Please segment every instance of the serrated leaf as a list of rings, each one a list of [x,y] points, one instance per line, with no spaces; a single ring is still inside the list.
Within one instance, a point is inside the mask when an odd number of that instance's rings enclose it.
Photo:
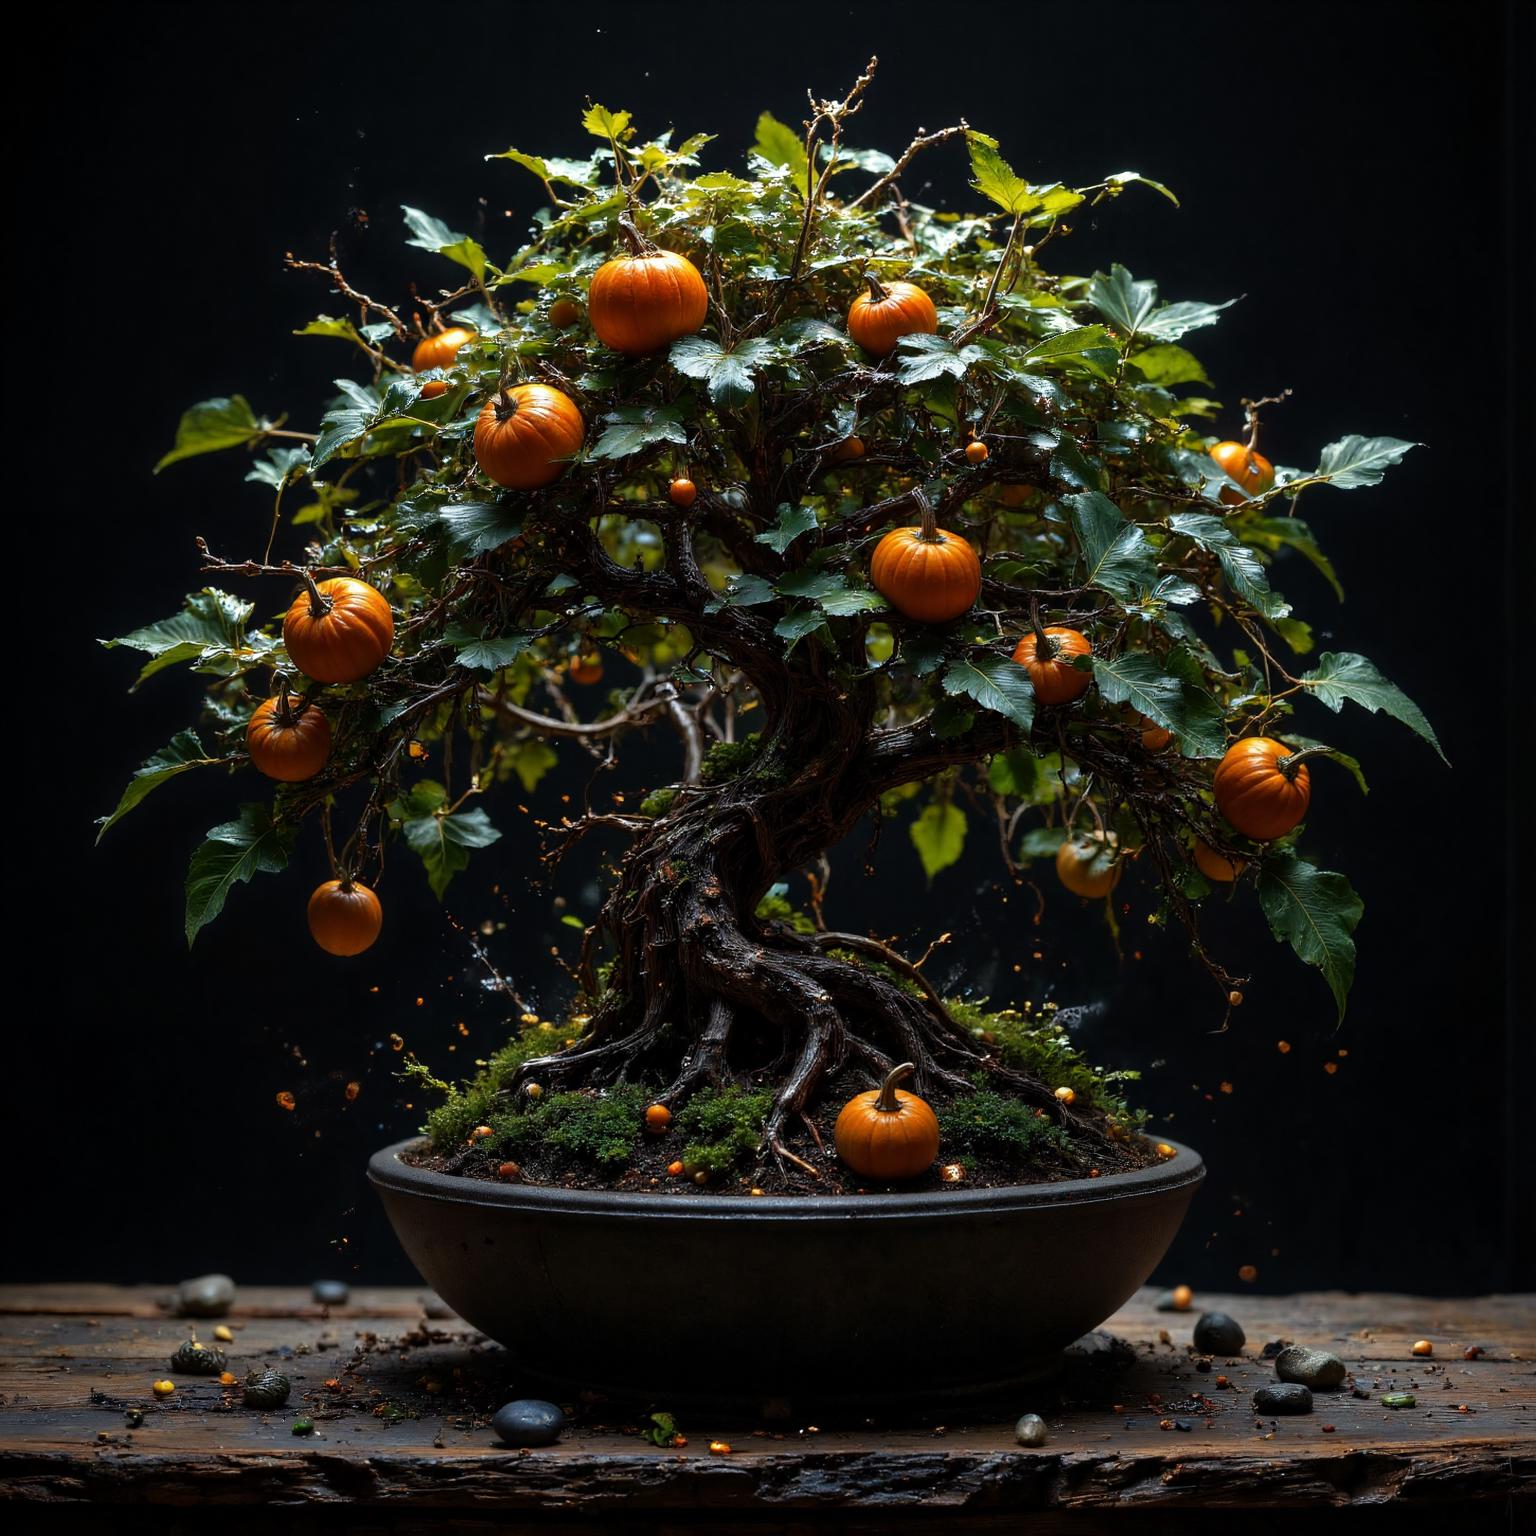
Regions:
[[[1349,435],[1323,449],[1315,475],[1335,488],[1346,489],[1373,486],[1380,483],[1387,468],[1397,464],[1417,444],[1388,437],[1369,437]]]
[[[1270,589],[1264,568],[1252,550],[1241,542],[1222,519],[1209,513],[1174,513],[1167,519],[1170,529],[1215,554],[1234,593],[1278,626],[1290,613],[1289,605]]]
[[[983,348],[972,343],[957,349],[951,341],[941,336],[919,333],[902,337],[899,342],[898,375],[903,383],[917,384],[941,377],[962,378],[971,366],[985,359],[987,355]]]
[[[1084,581],[1126,602],[1136,600],[1155,586],[1158,574],[1145,535],[1137,524],[1127,521],[1114,503],[1098,491],[1084,491],[1062,498],[1081,549],[1085,567]]]
[[[972,187],[1008,214],[1044,221],[1058,216],[1083,202],[1083,196],[1058,184],[1039,187],[1033,186],[1017,174],[999,152],[998,141],[989,135],[972,130],[967,136],[972,172]]]
[[[1173,342],[1189,331],[1215,324],[1223,311],[1234,304],[1236,299],[1216,304],[1193,301],[1183,301],[1162,306],[1145,319],[1140,328],[1140,335],[1162,342]]]
[[[807,187],[809,166],[802,137],[796,131],[773,116],[771,112],[763,111],[758,118],[753,150],[770,164],[783,167],[789,172],[792,182],[803,195]]]
[[[723,408],[738,407],[753,395],[756,371],[774,357],[774,345],[765,338],[748,339],[733,349],[722,348],[719,342],[702,336],[688,336],[674,343],[669,354],[673,366],[686,376],[707,381],[712,403]]]
[[[310,451],[305,445],[270,450],[264,459],[257,460],[244,477],[245,481],[264,484],[275,490],[307,474],[310,464]]]
[[[185,930],[189,948],[200,930],[219,915],[234,884],[248,882],[254,874],[279,872],[285,868],[297,833],[294,827],[274,821],[270,808],[266,804],[248,803],[241,806],[238,820],[211,828],[204,843],[193,853],[186,880]]]
[[[1363,912],[1363,904],[1343,875],[1316,869],[1288,848],[1267,853],[1260,866],[1258,886],[1259,901],[1276,939],[1288,943],[1303,962],[1321,969],[1335,1000],[1341,1022],[1355,969],[1355,948],[1351,935]]]
[[[964,695],[983,708],[1006,716],[1027,732],[1031,729],[1034,717],[1035,697],[1026,670],[1011,659],[994,652],[975,652],[949,663],[941,680],[944,693],[951,696]]]
[[[611,111],[600,104],[589,104],[582,118],[582,125],[589,133],[598,138],[622,141],[631,135],[631,114],[626,110]]]
[[[446,528],[450,544],[462,556],[472,556],[497,548],[522,532],[522,517],[515,507],[499,501],[468,501],[442,506],[437,513],[438,521]]]
[[[1226,743],[1222,712],[1216,700],[1201,686],[1166,672],[1155,658],[1144,652],[1127,652],[1115,658],[1093,657],[1093,672],[1103,697],[1111,703],[1124,703],[1175,735],[1182,755],[1193,758],[1220,757]]]
[[[241,650],[251,639],[244,632],[255,606],[211,586],[187,597],[182,610],[168,618],[134,630],[127,635],[99,642],[108,649],[124,646],[149,654],[151,660],[140,670],[134,688],[167,666],[198,661],[213,652],[226,653]]]
[[[456,652],[455,661],[458,665],[473,669],[494,672],[510,665],[532,644],[533,636],[526,634],[513,634],[474,639],[462,645]]]
[[[607,413],[603,419],[609,424],[591,452],[593,459],[621,459],[663,441],[684,446],[687,441],[682,412],[672,407],[650,406],[626,406]]]
[[[1109,378],[1118,362],[1119,354],[1114,342],[1103,325],[1094,324],[1057,332],[1032,345],[1021,360],[1021,366],[1027,369],[1030,365],[1066,367],[1077,364],[1099,377]]]
[[[108,830],[132,810],[148,795],[162,784],[192,768],[207,765],[217,760],[208,758],[200,741],[194,731],[184,730],[173,737],[169,744],[152,755],[136,770],[113,812],[100,820],[100,829],[96,841],[100,842]]]
[[[270,423],[256,417],[243,395],[230,397],[219,397],[199,402],[183,413],[177,428],[173,448],[159,459],[154,468],[156,474],[171,464],[199,455],[248,444],[259,438]]]
[[[819,525],[815,509],[784,502],[777,509],[777,520],[774,528],[755,536],[755,541],[766,545],[782,556],[794,540],[802,533],[810,531]]]
[[[967,829],[967,819],[963,810],[951,801],[929,804],[909,826],[909,836],[919,855],[926,877],[930,883],[936,874],[958,862],[963,854]]]
[[[1158,291],[1156,283],[1150,280],[1136,280],[1124,266],[1114,263],[1108,276],[1096,274],[1089,284],[1088,297],[1095,308],[1128,339],[1139,331],[1156,306]]]
[[[1395,685],[1383,677],[1372,662],[1357,653],[1328,653],[1320,655],[1317,667],[1299,679],[1318,700],[1335,713],[1339,713],[1346,700],[1357,703],[1372,713],[1382,711],[1403,723],[1426,740],[1448,764],[1447,759],[1433,729],[1418,706]]]
[[[1313,565],[1328,582],[1339,600],[1343,601],[1345,594],[1334,567],[1317,543],[1310,527],[1302,520],[1292,517],[1263,517],[1247,516],[1243,522],[1245,536],[1261,547],[1272,551],[1283,546],[1293,548]]]
[[[725,608],[756,606],[773,601],[777,595],[772,585],[760,575],[738,573],[731,577],[724,588],[705,603],[706,613],[715,613]]]

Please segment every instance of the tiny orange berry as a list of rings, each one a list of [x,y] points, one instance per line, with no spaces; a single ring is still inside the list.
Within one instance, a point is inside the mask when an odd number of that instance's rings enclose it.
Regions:
[[[1182,1284],[1175,1287],[1172,1292],[1171,1299],[1175,1308],[1181,1311],[1188,1310],[1193,1303],[1193,1292],[1190,1286]]]
[[[1433,1343],[1426,1339],[1421,1339],[1412,1344],[1412,1355],[1423,1357],[1431,1356],[1434,1351]]]
[[[697,495],[697,487],[690,477],[683,476],[671,480],[669,488],[669,498],[673,504],[681,508],[688,508],[695,502]]]
[[[1258,1268],[1251,1264],[1245,1264],[1238,1269],[1238,1278],[1246,1283],[1254,1283],[1258,1277]]]
[[[729,1443],[721,1440],[712,1440],[709,1444],[710,1453],[716,1455],[728,1455],[732,1453],[732,1448]]]
[[[569,674],[573,682],[583,685],[594,685],[602,680],[604,674],[601,657],[593,652],[575,657],[570,665]]]
[[[167,1398],[174,1394],[176,1389],[174,1381],[163,1379],[152,1382],[152,1391],[156,1397]]]
[[[1232,990],[1228,996],[1229,1005],[1233,1007],[1241,1006],[1244,1001],[1244,994],[1239,990]]]
[[[544,1091],[541,1085],[536,1082],[531,1082],[525,1085],[524,1092],[528,1098],[536,1100],[542,1097]]]
[[[499,1165],[497,1169],[498,1177],[508,1181],[517,1181],[521,1173],[520,1165],[512,1160]]]
[[[969,464],[978,465],[986,461],[989,457],[989,449],[983,441],[973,440],[965,447],[965,458]]]
[[[663,1103],[653,1103],[646,1108],[644,1115],[646,1130],[654,1134],[660,1134],[666,1131],[672,1119],[671,1110]]]
[[[1060,1086],[1054,1092],[1054,1097],[1064,1106],[1071,1106],[1076,1100],[1075,1090],[1068,1086]]]
[[[471,1134],[471,1140],[483,1140],[493,1136],[493,1131],[490,1126],[481,1124],[475,1127]]]
[[[684,1164],[680,1161],[673,1161],[667,1167],[667,1174],[673,1177],[681,1176],[684,1171]]]
[[[862,439],[857,436],[850,436],[831,450],[828,456],[832,463],[841,463],[860,459],[865,456],[866,449]]]

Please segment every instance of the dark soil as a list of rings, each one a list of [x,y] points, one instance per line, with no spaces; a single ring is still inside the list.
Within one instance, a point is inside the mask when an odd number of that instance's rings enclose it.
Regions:
[[[817,1196],[896,1192],[918,1193],[1050,1183],[1130,1172],[1162,1161],[1154,1142],[1135,1135],[1107,1143],[1098,1136],[1076,1136],[1068,1150],[1043,1144],[1034,1158],[1022,1164],[1015,1159],[948,1150],[942,1143],[935,1164],[919,1178],[894,1184],[861,1179],[839,1162],[833,1150],[835,1120],[845,1101],[868,1083],[851,1078],[835,1081],[825,1099],[806,1111],[824,1150],[819,1153],[803,1124],[791,1144],[793,1151],[821,1171],[817,1178],[786,1161],[781,1168],[771,1155],[737,1173],[699,1184],[667,1168],[682,1159],[685,1139],[674,1125],[663,1135],[646,1135],[637,1141],[630,1164],[618,1174],[570,1163],[560,1155],[537,1154],[522,1158],[516,1182],[539,1186],[673,1196]],[[498,1172],[504,1156],[472,1147],[444,1154],[423,1144],[403,1154],[409,1164],[438,1172],[498,1183],[508,1182]],[[1058,1118],[1069,1132],[1102,1126],[1103,1117],[1097,1110],[1063,1110]],[[937,1096],[929,1101],[942,1114],[945,1101]]]

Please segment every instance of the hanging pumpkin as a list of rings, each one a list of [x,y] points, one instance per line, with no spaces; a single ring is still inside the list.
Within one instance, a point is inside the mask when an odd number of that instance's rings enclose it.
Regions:
[[[420,373],[435,369],[449,369],[455,364],[459,349],[476,339],[476,332],[463,327],[455,326],[428,334],[417,345],[413,352],[412,365],[414,372]]]
[[[585,422],[575,402],[558,389],[537,382],[502,387],[497,396],[483,406],[475,424],[473,446],[478,466],[497,484],[507,489],[534,490],[553,483],[566,470],[568,460],[580,450],[585,436]]]
[[[1073,665],[1074,658],[1091,655],[1091,643],[1080,631],[1063,626],[1042,627],[1037,619],[1033,630],[1020,640],[1013,654],[1013,660],[1024,667],[1029,675],[1036,699],[1043,705],[1060,705],[1072,702],[1086,691],[1092,680],[1092,674]]]
[[[884,286],[873,275],[865,275],[868,291],[855,297],[848,313],[847,324],[851,338],[873,355],[884,357],[893,352],[902,337],[913,334],[935,334],[938,328],[937,310],[931,298],[917,285],[902,280]]]
[[[1197,867],[1206,878],[1214,883],[1233,883],[1246,867],[1245,861],[1238,859],[1229,859],[1201,840],[1194,843],[1193,858]]]
[[[676,252],[661,249],[643,238],[628,218],[620,216],[620,228],[630,246],[630,252],[605,262],[594,274],[589,285],[588,312],[593,331],[606,347],[633,356],[653,352],[684,336],[697,332],[705,322],[709,300],[702,275],[688,258]]]
[[[1155,753],[1164,750],[1173,740],[1172,732],[1144,715],[1139,716],[1141,724],[1140,740],[1144,750]]]
[[[849,436],[829,450],[827,457],[829,463],[843,463],[855,461],[864,458],[866,451],[865,443],[857,436]]]
[[[332,739],[329,722],[318,706],[306,703],[302,696],[290,694],[280,687],[279,695],[266,699],[254,712],[246,729],[246,744],[253,766],[264,775],[280,782],[304,782],[323,770],[330,754]]]
[[[671,480],[668,491],[669,499],[674,505],[685,509],[693,505],[697,497],[697,487],[690,477],[681,476]]]
[[[1249,445],[1233,441],[1217,443],[1210,451],[1210,456],[1230,479],[1243,488],[1240,492],[1234,485],[1223,485],[1220,489],[1220,499],[1224,504],[1237,505],[1272,488],[1275,480],[1273,464]]]
[[[331,954],[344,957],[358,954],[370,948],[379,936],[382,924],[382,907],[378,897],[370,888],[354,880],[332,879],[316,888],[308,902],[307,915],[310,932],[319,946]]]
[[[1071,892],[1085,898],[1100,898],[1106,896],[1119,884],[1124,868],[1116,856],[1116,839],[1113,833],[1096,830],[1090,834],[1079,834],[1064,841],[1056,853],[1056,870],[1063,885]]]
[[[306,573],[303,578],[307,590],[294,599],[284,618],[283,639],[289,658],[302,673],[320,683],[349,684],[371,674],[388,654],[393,642],[394,624],[389,602],[370,584],[351,577],[333,578],[317,583]]]
[[[551,304],[548,317],[551,324],[560,329],[565,329],[577,324],[581,317],[581,307],[573,300],[567,297],[557,299]]]
[[[895,529],[883,536],[869,561],[871,583],[891,605],[908,618],[925,623],[946,623],[969,611],[981,591],[981,564],[974,548],[964,536],[938,528],[928,499],[916,492],[922,515],[920,526]]]
[[[940,1135],[937,1119],[931,1107],[917,1095],[898,1089],[896,1085],[914,1074],[915,1064],[905,1062],[892,1068],[880,1088],[855,1095],[839,1112],[833,1136],[838,1157],[861,1177],[883,1180],[914,1178],[928,1169],[938,1153]]]
[[[1217,809],[1236,831],[1257,841],[1271,841],[1288,833],[1303,820],[1310,802],[1310,775],[1300,750],[1267,737],[1250,737],[1237,741],[1226,752],[1216,770],[1213,784]]]

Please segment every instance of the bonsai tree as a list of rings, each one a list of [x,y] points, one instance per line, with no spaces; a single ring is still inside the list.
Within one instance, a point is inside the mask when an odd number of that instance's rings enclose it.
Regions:
[[[526,242],[503,260],[423,211],[404,209],[408,241],[460,281],[393,306],[358,289],[337,260],[288,262],[327,280],[333,302],[298,333],[355,364],[315,431],[294,430],[237,395],[192,406],[160,468],[211,450],[244,449],[273,506],[264,550],[200,549],[207,585],[171,617],[111,642],[146,654],[140,678],[181,665],[209,679],[204,719],[142,765],[106,827],[172,776],[215,767],[239,780],[245,803],[194,852],[186,886],[189,943],[240,881],[281,871],[305,828],[323,840],[335,877],[309,899],[310,928],[328,951],[357,953],[379,933],[385,852],[408,851],[437,893],[499,837],[494,817],[572,751],[605,768],[634,732],[675,732],[676,773],[642,799],[590,788],[580,809],[546,828],[549,867],[589,836],[613,840],[613,888],[582,934],[570,1021],[556,1036],[524,1029],[435,1123],[445,1146],[482,1136],[500,1146],[543,1096],[650,1108],[653,1129],[694,1101],[729,1108],[729,1136],[816,1173],[814,1108],[910,1063],[913,1089],[946,1106],[979,1094],[1101,1143],[1135,1129],[1108,1076],[1086,1069],[1047,1020],[946,1003],[911,959],[863,933],[827,927],[819,860],[864,818],[906,819],[916,858],[932,879],[985,823],[1010,874],[1051,858],[1069,899],[1107,901],[1126,868],[1157,888],[1154,921],[1180,923],[1228,1010],[1243,986],[1200,939],[1201,902],[1236,885],[1345,1006],[1361,904],[1342,875],[1313,867],[1298,846],[1312,785],[1332,796],[1357,764],[1303,732],[1347,702],[1393,714],[1440,750],[1421,712],[1361,654],[1322,652],[1270,579],[1281,556],[1301,556],[1339,585],[1297,503],[1377,483],[1412,445],[1388,437],[1341,436],[1304,472],[1259,454],[1261,399],[1229,442],[1190,340],[1228,305],[1175,299],[1118,265],[1088,276],[1059,270],[1074,220],[1129,193],[1174,194],[1132,171],[1083,187],[1027,183],[988,135],[962,124],[918,136],[896,157],[848,143],[875,64],[841,100],[814,101],[799,131],[763,114],[744,164],[706,170],[710,135],[645,137],[628,112],[587,107],[585,158],[498,155],[543,188]],[[961,214],[907,196],[914,161],[931,152],[968,154],[975,205]],[[811,870],[804,909],[788,901],[789,877]]]

